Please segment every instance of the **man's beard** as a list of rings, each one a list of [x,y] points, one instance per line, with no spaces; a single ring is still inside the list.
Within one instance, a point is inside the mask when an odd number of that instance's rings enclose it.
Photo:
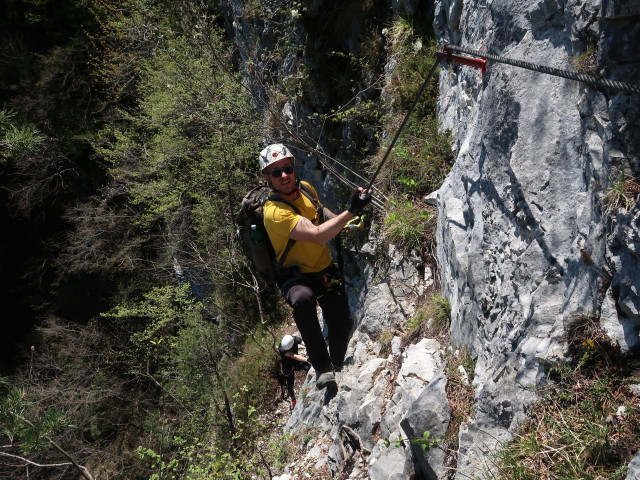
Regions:
[[[271,185],[274,191],[279,192],[286,195],[290,195],[295,193],[295,192],[299,190],[298,181],[295,181],[283,186],[281,186],[278,189],[272,182]]]

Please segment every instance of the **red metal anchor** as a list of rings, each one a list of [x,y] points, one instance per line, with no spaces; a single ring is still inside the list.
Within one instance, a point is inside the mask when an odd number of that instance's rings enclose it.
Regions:
[[[460,55],[454,54],[450,50],[443,46],[436,54],[440,59],[445,61],[449,63],[453,62],[459,64],[469,66],[480,69],[482,74],[486,73],[487,65],[487,60],[480,58],[473,58]]]

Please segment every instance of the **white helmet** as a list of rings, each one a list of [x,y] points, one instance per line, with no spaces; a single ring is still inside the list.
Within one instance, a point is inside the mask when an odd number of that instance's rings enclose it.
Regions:
[[[282,339],[280,346],[280,350],[282,351],[286,351],[290,349],[294,346],[294,340],[293,336],[289,335],[285,335]]]
[[[294,157],[287,147],[282,144],[271,144],[262,150],[259,155],[259,166],[261,173],[269,165],[280,160],[288,158],[294,158]]]

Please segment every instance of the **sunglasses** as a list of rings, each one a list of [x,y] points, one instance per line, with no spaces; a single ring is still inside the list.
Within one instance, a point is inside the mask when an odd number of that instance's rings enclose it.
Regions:
[[[294,171],[294,167],[290,165],[288,165],[280,169],[275,169],[269,172],[270,175],[274,178],[280,178],[283,172],[288,175],[292,175]]]

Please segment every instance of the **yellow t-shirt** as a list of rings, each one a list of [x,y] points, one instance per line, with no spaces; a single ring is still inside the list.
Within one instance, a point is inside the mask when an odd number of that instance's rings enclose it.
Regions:
[[[301,215],[296,214],[290,206],[282,202],[267,201],[263,207],[264,224],[276,254],[276,258],[279,260],[287,245],[290,234],[302,216],[310,220],[315,224],[319,224],[315,207],[309,198],[301,192],[300,196],[295,201],[289,202],[297,207]],[[318,272],[328,267],[333,260],[328,246],[297,240],[285,259],[284,266],[299,264],[301,273]],[[314,194],[317,199],[316,190],[307,183],[303,182]],[[277,195],[277,191],[271,193]]]

